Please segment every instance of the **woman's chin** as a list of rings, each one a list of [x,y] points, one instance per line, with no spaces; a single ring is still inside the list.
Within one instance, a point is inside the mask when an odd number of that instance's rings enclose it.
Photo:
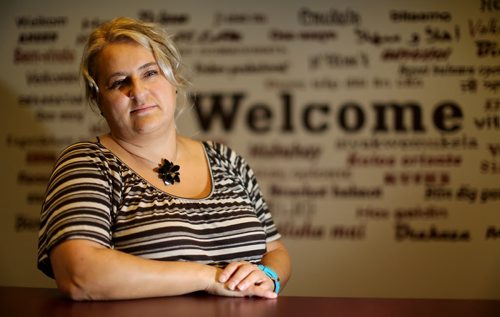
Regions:
[[[138,133],[142,134],[146,134],[155,132],[159,132],[161,130],[165,131],[167,126],[169,125],[165,122],[157,119],[151,118],[141,118],[137,120],[134,120],[133,129]]]

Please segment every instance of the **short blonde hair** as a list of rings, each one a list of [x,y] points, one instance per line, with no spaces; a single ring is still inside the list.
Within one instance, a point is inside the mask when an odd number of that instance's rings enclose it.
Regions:
[[[188,102],[187,91],[189,86],[189,82],[185,76],[184,69],[180,54],[169,34],[158,24],[144,22],[130,18],[124,17],[118,17],[102,24],[91,33],[88,38],[84,48],[81,62],[80,71],[84,81],[86,98],[91,106],[98,106],[97,102],[99,91],[96,80],[98,75],[97,62],[97,58],[100,52],[109,44],[119,42],[135,42],[150,50],[155,58],[163,74],[172,85],[176,87],[178,99],[181,98],[180,102]]]

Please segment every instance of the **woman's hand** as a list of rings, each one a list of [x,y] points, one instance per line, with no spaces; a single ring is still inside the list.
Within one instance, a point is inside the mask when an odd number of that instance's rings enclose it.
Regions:
[[[265,298],[276,298],[277,294],[274,291],[274,282],[261,270],[255,265],[248,262],[232,262],[223,269],[217,268],[213,268],[212,274],[209,285],[206,289],[209,293],[218,295],[229,296],[257,296]],[[291,264],[290,257],[286,248],[279,240],[267,243],[267,252],[262,259],[262,263],[267,266],[273,268],[280,278],[281,290],[286,285],[291,273]]]
[[[274,283],[266,274],[255,265],[248,262],[234,262],[231,263],[223,269],[219,269],[215,277],[215,281],[209,287],[207,291],[212,294],[231,296],[237,296],[241,297],[246,296],[256,296],[266,298],[275,298],[278,296],[274,291]]]

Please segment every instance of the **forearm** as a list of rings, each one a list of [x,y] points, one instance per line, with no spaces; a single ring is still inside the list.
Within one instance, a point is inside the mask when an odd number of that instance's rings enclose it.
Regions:
[[[51,256],[57,282],[60,289],[70,297],[77,300],[95,300],[124,299],[178,295],[206,289],[216,277],[216,268],[192,262],[166,262],[150,260],[127,254],[118,251],[103,248],[81,247],[82,241],[71,241],[67,244],[56,248]],[[77,252],[68,250],[74,248]]]

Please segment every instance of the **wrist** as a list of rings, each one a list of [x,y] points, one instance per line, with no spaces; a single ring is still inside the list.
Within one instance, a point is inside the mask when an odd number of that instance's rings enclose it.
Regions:
[[[220,274],[220,270],[216,267],[208,265],[204,265],[203,269],[201,270],[200,271],[200,281],[202,282],[201,286],[201,290],[207,291],[209,292],[213,289],[215,284],[218,283],[218,278]]]
[[[280,280],[278,274],[273,270],[267,266],[263,265],[264,264],[259,264],[258,267],[261,270],[272,280],[274,284],[274,288],[273,291],[277,294],[279,294],[281,283],[280,285]]]

